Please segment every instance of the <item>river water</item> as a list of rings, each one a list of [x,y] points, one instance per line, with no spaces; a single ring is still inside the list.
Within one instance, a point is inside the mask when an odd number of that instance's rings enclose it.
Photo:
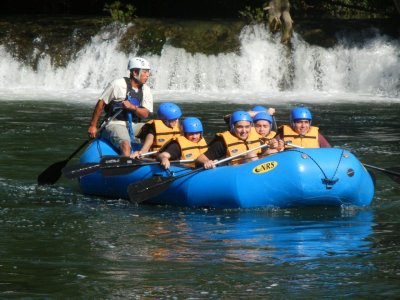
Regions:
[[[399,241],[400,185],[376,171],[376,193],[371,208],[345,208],[225,210],[215,210],[163,207],[143,205],[135,206],[119,199],[104,199],[82,195],[75,182],[62,178],[53,186],[36,186],[36,176],[51,163],[67,158],[86,138],[86,131],[93,105],[52,101],[3,101],[0,107],[2,140],[0,163],[0,253],[0,298],[97,298],[101,299],[136,298],[210,299],[233,298],[302,298],[306,299],[347,297],[364,298],[395,298],[400,292],[399,282],[400,276]],[[399,103],[395,101],[335,103],[308,103],[314,114],[314,121],[333,145],[351,150],[363,162],[384,168],[399,165],[400,149]],[[180,101],[181,108],[186,115],[200,116],[205,124],[207,140],[217,131],[225,128],[221,116],[235,109],[248,109],[252,103],[241,104],[194,101],[190,102]],[[291,103],[269,103],[276,108],[278,123],[286,122]],[[77,162],[77,156],[71,163]]]
[[[127,55],[118,51],[118,41],[121,37],[106,29],[100,33],[62,69],[53,68],[49,55],[34,48],[32,55],[39,58],[36,70],[18,60],[0,44],[0,128],[1,132],[0,181],[0,298],[47,299],[233,299],[237,298],[266,299],[331,299],[341,297],[395,299],[400,293],[400,185],[382,173],[376,172],[376,192],[370,208],[325,208],[291,209],[215,210],[134,205],[120,199],[107,199],[82,195],[76,182],[61,178],[54,186],[37,186],[36,177],[50,164],[65,159],[87,139],[87,129],[96,99],[107,82],[126,74]],[[260,26],[243,28],[239,38],[242,44],[239,52],[216,55],[191,54],[166,44],[161,54],[144,56],[153,64],[150,83],[154,91],[156,106],[163,101],[177,101],[185,115],[201,117],[205,126],[206,139],[210,140],[215,132],[226,129],[221,116],[237,109],[249,109],[252,105],[260,104],[276,108],[278,125],[287,122],[290,109],[295,105],[304,104],[311,108],[315,124],[335,147],[345,148],[356,154],[362,162],[384,168],[400,165],[400,72],[399,41],[374,33],[370,39],[354,41],[354,36],[329,49],[308,45],[295,33],[291,60],[277,38],[271,36]],[[69,164],[78,162],[78,154]]]

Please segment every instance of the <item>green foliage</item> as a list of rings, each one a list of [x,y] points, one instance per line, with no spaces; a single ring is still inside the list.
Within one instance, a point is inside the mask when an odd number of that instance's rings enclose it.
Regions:
[[[136,6],[135,8],[132,4],[127,3],[123,3],[119,1],[115,1],[111,3],[106,3],[103,9],[103,11],[108,12],[114,21],[118,21],[122,23],[127,23],[134,20],[136,17],[134,14],[136,10]]]
[[[263,23],[265,20],[265,14],[263,8],[253,8],[249,6],[246,6],[244,9],[239,11],[239,17],[249,23]]]
[[[327,18],[350,19],[369,19],[384,18],[398,16],[393,0],[382,0],[378,1],[374,0],[326,0],[322,1],[318,0],[290,0],[290,13],[294,19],[301,18]],[[260,7],[247,6],[242,10],[239,11],[239,17],[249,23],[261,23],[267,20],[268,11],[264,11],[262,7],[265,7],[269,5],[270,1],[268,1]]]
[[[290,0],[291,8],[291,12],[294,17],[320,17],[324,18],[328,17],[332,18],[349,19],[366,19],[385,18],[398,15],[393,0],[331,0],[319,1],[321,0]]]
[[[192,54],[201,53],[208,55],[217,55],[221,53],[240,51],[240,43],[238,37],[244,25],[244,22],[220,21],[192,21],[171,19],[165,20],[158,20],[141,18],[140,22],[131,27],[127,28],[126,34],[121,38],[120,42],[119,51],[126,53],[136,52],[138,55],[153,54],[160,55],[166,43],[176,48],[181,48]]]

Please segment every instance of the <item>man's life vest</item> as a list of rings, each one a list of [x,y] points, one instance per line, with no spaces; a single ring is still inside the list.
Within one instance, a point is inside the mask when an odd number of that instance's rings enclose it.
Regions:
[[[157,151],[166,143],[173,138],[176,137],[180,136],[179,122],[176,126],[173,127],[173,128],[166,126],[162,120],[159,120],[155,119],[157,120],[152,120],[147,123],[150,124],[154,127],[155,133],[153,144],[150,151]]]
[[[132,104],[139,107],[142,105],[143,98],[143,94],[142,85],[136,92],[132,87],[130,79],[124,76],[127,86],[127,91],[126,95],[125,100],[127,100]],[[115,114],[117,110],[122,109],[122,101],[114,100],[107,104],[105,108],[106,114],[106,119],[110,116]],[[142,120],[134,113],[125,110],[121,113],[114,119],[122,121],[128,121],[128,114],[130,113],[132,116],[132,123],[138,123]]]
[[[226,131],[221,133],[217,133],[217,135],[222,137],[227,148],[226,157],[230,157],[241,153],[254,148],[260,146],[261,144],[258,134],[253,127],[249,133],[249,135],[246,141],[241,140],[230,132],[231,131]],[[242,158],[238,158],[233,160],[230,164],[234,165],[239,164]],[[262,152],[259,148],[256,152],[258,154]]]
[[[309,131],[308,131],[306,135],[301,135],[294,131],[291,127],[287,125],[283,125],[281,128],[283,129],[283,138],[284,142],[289,142],[289,141],[294,144],[305,148],[320,148],[319,143],[318,136],[319,128],[314,126],[311,126]],[[288,145],[284,147],[287,148],[293,148]]]
[[[208,147],[206,142],[204,138],[202,137],[199,142],[195,143],[191,141],[190,141],[184,136],[180,136],[173,139],[177,141],[181,151],[181,159],[184,160],[193,160],[195,159],[205,152],[206,152]]]

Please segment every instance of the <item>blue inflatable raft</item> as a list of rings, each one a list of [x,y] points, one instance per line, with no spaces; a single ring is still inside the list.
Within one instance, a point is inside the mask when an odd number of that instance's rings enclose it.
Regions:
[[[144,203],[191,207],[234,208],[276,207],[281,208],[315,206],[369,206],[373,198],[374,192],[374,183],[369,173],[354,155],[346,150],[335,148],[323,148],[319,149],[293,149],[269,156],[256,161],[236,166],[220,166],[214,169],[200,171],[183,176],[179,175],[193,171],[181,165],[173,165],[169,172],[162,169],[158,164],[141,166],[127,175],[117,176],[104,176],[98,172],[79,178],[80,188],[84,194],[113,198],[119,198],[130,199],[127,191],[129,184],[142,182],[155,176],[169,177],[178,176],[177,180],[171,180],[163,191],[147,199]],[[97,163],[104,155],[117,155],[114,149],[106,142],[102,140],[95,140],[85,151],[81,158],[81,163]]]

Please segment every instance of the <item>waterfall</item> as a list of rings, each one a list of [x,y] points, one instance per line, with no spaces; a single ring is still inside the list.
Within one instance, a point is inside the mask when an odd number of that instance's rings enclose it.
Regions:
[[[161,54],[144,56],[152,65],[150,84],[156,97],[163,99],[183,99],[187,97],[209,100],[240,99],[244,97],[255,99],[262,97],[289,99],[300,98],[320,98],[333,96],[350,99],[364,97],[399,102],[400,92],[400,42],[377,33],[374,38],[367,39],[360,44],[343,37],[335,47],[324,48],[308,44],[298,34],[294,33],[292,50],[279,43],[279,37],[273,36],[262,26],[253,25],[244,27],[240,35],[240,51],[215,55],[207,55],[200,53],[191,54],[180,48],[173,47],[167,43],[163,46]],[[107,83],[116,78],[129,75],[126,69],[128,57],[136,53],[125,54],[117,50],[118,42],[122,35],[104,30],[99,33],[63,68],[57,68],[52,65],[49,55],[42,55],[35,70],[19,61],[0,44],[0,99],[55,99],[66,100],[98,97]]]

